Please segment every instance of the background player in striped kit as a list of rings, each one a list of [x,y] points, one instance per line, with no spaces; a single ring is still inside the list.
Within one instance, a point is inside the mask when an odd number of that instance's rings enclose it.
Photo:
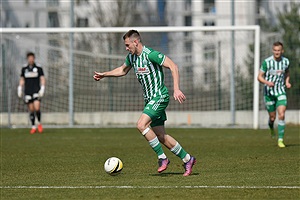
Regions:
[[[30,134],[34,134],[38,128],[39,133],[42,133],[43,129],[41,122],[41,118],[40,103],[42,97],[43,97],[45,89],[45,79],[42,67],[39,64],[35,63],[35,57],[34,53],[30,52],[28,53],[27,54],[27,59],[28,63],[22,68],[21,72],[21,76],[19,82],[18,91],[18,95],[21,99],[23,92],[23,88],[24,90],[24,100],[28,107],[28,109],[30,113],[30,118],[32,125],[32,127],[30,131]],[[35,117],[37,117],[39,123],[37,128],[36,129],[35,122]]]
[[[129,53],[126,58],[125,63],[121,66],[113,70],[102,73],[96,71],[93,78],[97,81],[105,77],[118,77],[126,75],[132,67],[133,68],[137,78],[141,85],[142,86],[145,104],[144,110],[137,123],[137,127],[138,129],[149,143],[152,148],[156,153],[158,157],[158,161],[159,165],[158,172],[162,172],[167,169],[168,165],[170,162],[164,152],[160,143],[162,143],[172,152],[183,160],[185,171],[184,176],[189,176],[192,172],[192,166],[196,163],[196,159],[185,151],[179,143],[172,137],[166,133],[164,125],[167,118],[166,115],[165,110],[169,103],[169,97],[168,90],[164,84],[164,75],[162,67],[170,68],[172,74],[174,87],[174,99],[179,101],[179,103],[183,103],[186,98],[179,88],[179,74],[177,65],[169,58],[161,53],[145,46],[142,43],[140,35],[137,30],[129,30],[123,37],[126,49]]]
[[[273,55],[265,59],[261,66],[260,71],[258,77],[258,81],[264,84],[264,100],[266,108],[269,114],[269,120],[268,124],[271,132],[272,137],[275,138],[274,126],[274,122],[276,118],[276,108],[278,113],[278,146],[282,148],[286,146],[283,142],[283,139],[285,131],[285,115],[287,100],[285,88],[291,88],[289,70],[289,60],[281,55],[284,53],[282,42],[275,42],[272,49],[273,51]]]

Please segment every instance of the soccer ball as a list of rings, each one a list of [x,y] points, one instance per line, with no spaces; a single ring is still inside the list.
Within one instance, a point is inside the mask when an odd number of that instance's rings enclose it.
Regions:
[[[120,173],[123,168],[123,164],[121,160],[119,158],[115,157],[112,157],[107,159],[104,165],[104,169],[107,173],[111,175],[115,175],[119,173]]]

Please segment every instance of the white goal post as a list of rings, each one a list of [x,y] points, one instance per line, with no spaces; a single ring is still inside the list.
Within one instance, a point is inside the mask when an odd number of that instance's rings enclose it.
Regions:
[[[135,29],[142,33],[200,33],[200,32],[204,35],[210,32],[220,32],[225,31],[229,33],[233,32],[242,31],[249,31],[253,32],[254,36],[251,40],[247,41],[247,38],[245,38],[245,44],[253,44],[254,48],[253,53],[253,94],[252,98],[253,106],[252,110],[253,114],[253,128],[258,130],[259,126],[259,83],[256,78],[258,74],[260,62],[260,27],[255,25],[251,26],[214,26],[206,27],[184,26],[144,27],[109,27],[87,28],[1,28],[0,31],[2,36],[6,34],[14,34],[18,35],[27,34],[62,34],[60,33],[68,34],[93,33],[93,34],[116,33],[124,33],[131,29]],[[69,125],[72,126],[74,125],[74,113],[73,106],[74,100],[73,93],[76,92],[73,88],[73,76],[74,70],[72,65],[73,61],[73,49],[68,49],[69,61],[69,86],[68,90],[69,96],[68,100],[69,108],[68,112],[69,114]],[[197,44],[187,48],[194,50],[194,54],[198,53],[200,49],[195,49]],[[231,116],[235,115],[236,109],[230,107]],[[201,39],[201,35],[195,37],[200,41]],[[229,83],[234,87],[236,86],[236,83]],[[66,39],[67,41],[74,37],[70,37]],[[232,47],[233,50],[238,51],[235,47]],[[1,48],[6,48],[3,44]],[[229,100],[234,102],[234,99]],[[208,54],[204,56],[211,56]],[[200,104],[197,101],[196,104]],[[232,122],[233,125],[236,122]],[[223,54],[217,55],[222,56]],[[123,57],[125,58],[125,53]],[[148,45],[151,46],[151,43]],[[212,57],[215,58],[215,55]]]

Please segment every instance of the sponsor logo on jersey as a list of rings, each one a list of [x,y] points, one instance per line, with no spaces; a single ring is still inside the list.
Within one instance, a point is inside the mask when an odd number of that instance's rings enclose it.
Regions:
[[[284,71],[282,70],[276,70],[276,74],[279,75],[284,74]]]
[[[147,66],[143,66],[145,67],[138,67],[137,70],[137,74],[149,74],[149,70]]]
[[[37,78],[38,76],[37,68],[34,68],[33,71],[29,71],[26,69],[24,74],[25,78]]]
[[[272,69],[271,71],[270,69],[270,75],[274,75],[274,76],[278,75],[279,76],[285,73],[284,72],[283,70],[276,70]]]

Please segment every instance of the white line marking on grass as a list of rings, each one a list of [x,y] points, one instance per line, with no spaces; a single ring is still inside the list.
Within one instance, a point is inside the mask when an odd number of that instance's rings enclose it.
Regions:
[[[300,186],[204,186],[206,185],[200,186],[202,185],[196,186],[129,186],[123,185],[125,186],[0,186],[0,189],[111,189],[109,188],[118,189],[172,189],[176,188],[181,189],[179,188],[190,189],[300,189]]]

